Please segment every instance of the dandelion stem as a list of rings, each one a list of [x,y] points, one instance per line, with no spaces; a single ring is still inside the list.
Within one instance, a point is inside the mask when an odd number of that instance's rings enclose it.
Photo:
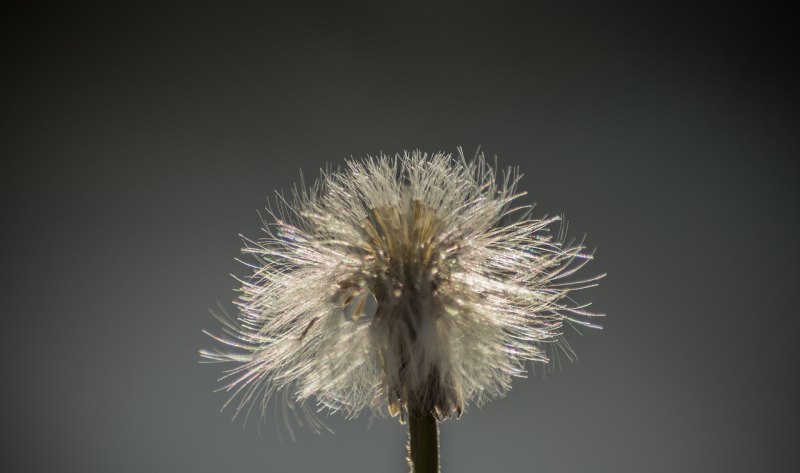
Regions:
[[[439,473],[439,429],[437,421],[431,413],[420,416],[409,414],[409,462],[411,469],[411,473]]]

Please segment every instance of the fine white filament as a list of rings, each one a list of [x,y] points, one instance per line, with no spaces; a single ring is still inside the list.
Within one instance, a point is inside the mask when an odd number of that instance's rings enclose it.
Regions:
[[[200,352],[205,361],[233,363],[222,379],[237,414],[250,412],[256,405],[263,417],[271,396],[281,393],[287,406],[315,406],[355,416],[367,408],[377,414],[427,411],[442,419],[462,412],[467,404],[480,404],[509,390],[513,377],[525,375],[527,362],[549,362],[548,345],[572,354],[561,339],[563,325],[573,323],[596,327],[589,319],[595,315],[569,297],[573,291],[595,285],[600,276],[577,280],[571,276],[592,258],[581,243],[566,242],[563,232],[553,237],[547,229],[559,217],[532,218],[529,206],[514,206],[520,174],[514,169],[500,174],[479,155],[467,161],[459,149],[459,156],[417,152],[347,161],[345,170],[322,172],[321,178],[308,188],[301,185],[289,200],[279,196],[264,227],[265,236],[256,241],[246,240],[244,252],[253,256],[252,275],[241,284],[237,316],[218,315],[224,332],[213,336],[220,348]]]

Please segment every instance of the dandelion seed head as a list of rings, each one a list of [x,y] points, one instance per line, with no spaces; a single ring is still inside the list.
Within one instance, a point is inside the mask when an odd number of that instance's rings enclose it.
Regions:
[[[563,235],[554,237],[547,231],[559,218],[532,218],[529,207],[514,207],[520,174],[513,169],[500,174],[479,154],[472,161],[442,153],[428,154],[416,151],[400,155],[348,160],[343,170],[325,171],[311,187],[297,187],[288,199],[280,195],[265,221],[264,235],[256,241],[246,240],[244,252],[253,256],[252,275],[241,284],[236,317],[221,316],[223,334],[214,336],[219,348],[200,352],[205,360],[233,363],[222,378],[237,415],[257,407],[264,416],[271,397],[280,392],[290,406],[314,405],[354,417],[365,410],[396,415],[433,413],[440,420],[509,391],[513,377],[524,376],[528,362],[548,363],[548,345],[561,346],[563,325],[576,323],[591,326],[592,313],[573,301],[570,292],[593,285],[597,277],[576,281],[572,277],[591,257],[582,244],[568,243]]]

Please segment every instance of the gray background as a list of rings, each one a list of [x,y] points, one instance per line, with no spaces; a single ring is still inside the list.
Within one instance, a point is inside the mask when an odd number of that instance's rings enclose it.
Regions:
[[[207,309],[234,298],[232,273],[241,275],[238,233],[258,236],[257,214],[274,188],[289,188],[303,168],[308,176],[327,163],[340,164],[345,157],[413,148],[473,152],[479,144],[502,165],[519,165],[537,214],[563,212],[598,255],[586,273],[609,272],[601,287],[582,295],[606,314],[605,329],[569,337],[581,361],[516,381],[509,395],[443,425],[443,465],[446,472],[520,471],[561,472],[796,471],[798,315],[794,301],[798,280],[797,175],[789,166],[798,153],[797,77],[789,71],[795,61],[796,17],[773,5],[613,3],[528,7],[505,4],[388,4],[219,7],[199,4],[91,8],[27,4],[4,14],[2,182],[2,392],[1,463],[12,471],[365,471],[404,472],[405,428],[390,420],[329,418],[335,434],[299,432],[297,442],[279,441],[272,418],[260,432],[218,412],[225,396],[212,393],[220,367],[198,364],[197,350],[210,344],[200,329],[217,327]]]

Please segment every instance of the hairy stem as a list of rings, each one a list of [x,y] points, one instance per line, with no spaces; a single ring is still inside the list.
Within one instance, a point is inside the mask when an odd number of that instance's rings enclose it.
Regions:
[[[439,473],[439,431],[438,422],[431,413],[420,416],[409,414],[409,462],[411,469],[411,473]]]

